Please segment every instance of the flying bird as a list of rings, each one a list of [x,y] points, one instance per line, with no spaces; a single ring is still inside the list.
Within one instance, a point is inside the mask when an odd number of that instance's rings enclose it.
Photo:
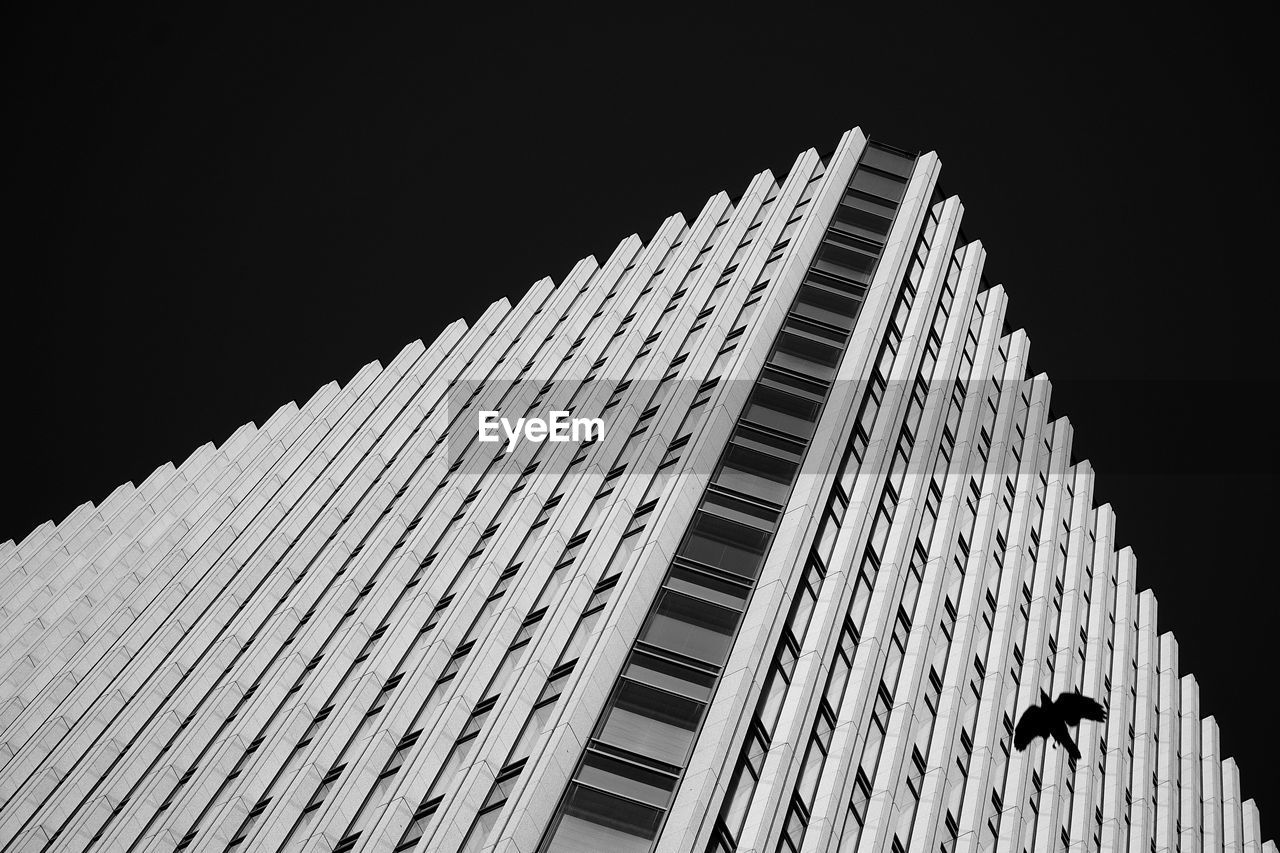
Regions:
[[[1024,751],[1034,738],[1042,737],[1062,745],[1072,760],[1079,760],[1080,753],[1067,727],[1078,725],[1082,719],[1097,721],[1105,721],[1107,712],[1099,702],[1076,691],[1063,693],[1054,701],[1042,689],[1040,704],[1032,706],[1025,711],[1017,724],[1014,734],[1014,745],[1018,751]]]

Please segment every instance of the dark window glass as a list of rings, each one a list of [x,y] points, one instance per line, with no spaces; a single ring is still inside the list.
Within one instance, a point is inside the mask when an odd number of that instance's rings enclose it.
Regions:
[[[836,292],[845,294],[853,298],[861,300],[866,296],[867,288],[863,285],[854,283],[832,276],[824,274],[816,270],[810,270],[805,278],[805,282],[833,290]]]
[[[859,300],[814,283],[806,282],[800,289],[797,300],[792,310],[795,314],[847,330],[852,329],[861,304]]]
[[[865,284],[870,281],[870,274],[875,265],[876,255],[852,247],[841,245],[825,240],[818,251],[813,265],[814,269],[850,280],[857,283]]]
[[[819,406],[817,402],[800,398],[771,388],[757,387],[753,392],[744,412],[743,417],[759,425],[806,439],[812,435],[818,415]]]
[[[657,604],[640,636],[644,642],[681,654],[719,665],[725,660],[733,639],[733,634],[739,617],[739,613],[669,590],[664,590],[660,594]]]
[[[749,589],[746,585],[715,577],[705,572],[681,566],[674,566],[666,583],[667,587],[728,607],[741,610],[745,604]]]
[[[838,205],[833,217],[832,225],[841,230],[864,238],[883,242],[887,236],[893,220],[876,212],[862,209],[850,203],[847,197],[844,202]]]
[[[913,170],[915,158],[907,156],[871,145],[867,145],[860,160],[860,164],[868,165],[905,179],[910,177]]]
[[[773,388],[819,402],[825,398],[827,387],[826,383],[815,380],[807,379],[789,371],[779,370],[766,365],[761,374],[758,387],[764,387]]]
[[[835,374],[842,350],[837,347],[791,330],[784,330],[779,336],[778,341],[769,359],[769,364],[781,368],[798,372],[808,376],[823,380],[830,380]]]
[[[699,699],[705,700],[710,698],[715,679],[715,675],[642,651],[637,651],[632,654],[624,675],[629,679]]]
[[[704,512],[698,512],[692,524],[690,532],[679,552],[682,557],[753,579],[758,573],[769,537],[768,533]]]
[[[798,465],[792,461],[748,447],[731,443],[713,480],[719,486],[780,505],[784,504]]]
[[[808,337],[823,342],[829,342],[841,348],[849,336],[846,333],[822,323],[815,323],[808,319],[793,315],[788,318],[784,326],[786,331]]]
[[[846,193],[842,203],[856,209],[881,216],[891,220],[896,212],[896,204],[890,204],[881,199],[850,189]]]
[[[564,812],[547,849],[559,853],[598,853],[603,850],[612,853],[646,853],[657,831],[661,816],[661,811],[586,787],[573,784],[565,801]]]
[[[682,766],[686,759],[705,706],[699,702],[624,679],[602,723],[597,739],[609,745],[674,766]]]
[[[905,180],[897,177],[862,168],[858,168],[851,183],[852,188],[895,202],[900,198],[905,187]]]
[[[830,245],[873,256],[878,257],[882,250],[882,244],[878,241],[863,239],[855,236],[835,233],[830,233],[824,236],[824,243]]]
[[[735,431],[732,441],[736,444],[755,448],[767,453],[789,459],[798,462],[802,459],[806,446],[803,442],[781,437],[758,430],[748,425],[740,425]]]
[[[775,528],[778,515],[777,511],[734,497],[709,490],[703,501],[702,509],[728,519],[765,530],[771,531]]]
[[[633,762],[617,759],[593,750],[588,750],[581,769],[576,777],[579,782],[654,806],[665,807],[669,802],[675,780],[673,775],[650,769]]]

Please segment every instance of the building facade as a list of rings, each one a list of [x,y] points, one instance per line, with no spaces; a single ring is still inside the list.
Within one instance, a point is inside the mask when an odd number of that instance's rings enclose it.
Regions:
[[[271,417],[0,549],[0,851],[709,851],[1270,851],[1233,759],[1220,755],[1215,720],[1200,717],[1195,678],[1180,672],[1175,638],[1158,630],[1156,599],[1138,588],[1132,551],[1116,548],[1112,508],[1093,506],[1091,467],[1071,457],[1072,426],[1050,413],[1051,383],[1028,371],[1029,340],[1005,324],[1005,291],[983,278],[984,247],[961,232],[962,203],[938,190],[939,159],[878,145],[853,129],[827,157],[808,150],[782,179],[761,172],[738,198],[714,195],[692,221],[672,215],[646,245],[632,235],[603,263],[585,258],[557,287],[548,280],[443,333]],[[1109,719],[1077,728],[1079,761],[1039,740],[1023,753],[1011,747],[1016,718],[1041,696],[1074,689],[1104,701]]]

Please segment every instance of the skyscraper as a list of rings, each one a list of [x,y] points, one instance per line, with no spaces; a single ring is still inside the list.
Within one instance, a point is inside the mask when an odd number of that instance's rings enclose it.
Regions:
[[[586,258],[557,287],[548,280],[443,333],[228,438],[4,547],[0,733],[0,850],[300,850],[705,851],[1268,850],[1233,760],[1219,755],[1216,722],[1200,716],[1195,678],[1179,673],[1176,640],[1158,631],[1154,596],[1138,590],[1132,551],[1115,547],[1115,515],[1093,504],[1091,468],[1071,456],[1071,425],[1050,413],[1050,381],[1029,373],[1027,336],[1005,326],[1005,291],[983,278],[984,247],[962,234],[962,203],[938,189],[939,159],[872,143],[854,129],[831,154],[802,153],[782,180],[761,172],[736,200],[718,193],[692,221],[673,215],[646,244],[630,236],[601,264]],[[1011,745],[1016,719],[1042,696],[1073,690],[1099,698],[1110,714],[1075,729],[1079,761],[1040,740],[1021,753]]]

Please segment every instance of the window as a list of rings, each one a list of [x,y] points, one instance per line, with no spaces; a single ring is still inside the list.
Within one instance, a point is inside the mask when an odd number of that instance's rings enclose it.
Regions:
[[[810,278],[801,287],[792,310],[795,315],[843,329],[847,331],[852,329],[862,301],[851,293],[838,291],[833,287],[824,285]]]
[[[800,374],[766,365],[762,371],[756,387],[774,389],[788,394],[792,394],[814,402],[820,402],[824,399],[828,386],[825,382],[807,377]]]
[[[739,612],[712,605],[687,595],[664,589],[659,596],[655,607],[640,635],[640,639],[649,644],[700,660],[720,665],[727,657],[739,616]]]
[[[476,819],[460,852],[461,853],[478,853],[483,848],[501,813],[500,809],[496,807],[480,814]]]
[[[860,167],[856,171],[850,186],[855,190],[895,202],[900,198],[905,187],[905,180],[867,168]]]
[[[744,410],[743,418],[758,425],[807,440],[812,435],[820,407],[818,402],[804,399],[771,388],[756,386]]]
[[[820,565],[814,562],[810,562],[803,577],[800,587],[796,593],[790,617],[788,621],[788,626],[797,640],[803,639],[808,626],[811,615],[816,605],[823,577]]]
[[[779,506],[784,505],[798,466],[796,462],[734,442],[729,445],[713,480],[718,486],[772,503]]]
[[[859,237],[884,242],[893,221],[890,216],[884,216],[880,209],[869,210],[870,205],[860,206],[856,203],[862,200],[847,195],[835,212],[832,222],[832,227]]]
[[[747,526],[707,512],[699,511],[692,522],[690,531],[679,552],[681,557],[721,569],[746,578],[753,578],[758,574],[769,539],[769,534],[757,528]]]
[[[678,565],[673,567],[665,584],[666,588],[680,591],[713,603],[739,610],[743,609],[751,588],[748,583],[718,577],[696,568]]]
[[[602,608],[598,608],[583,615],[580,619],[573,633],[562,654],[558,665],[577,659],[585,646],[588,638],[592,632],[602,613]]]
[[[775,661],[772,667],[759,704],[758,717],[765,729],[771,736],[781,711],[782,703],[796,664],[796,650],[788,634],[784,633],[784,640],[780,643]]]
[[[817,336],[809,330],[788,328],[781,333],[769,360],[771,366],[794,371],[803,375],[827,381],[834,377],[842,350],[831,342],[819,340]]]
[[[544,704],[536,706],[531,713],[509,757],[509,763],[520,760],[527,759],[531,752],[534,743],[541,734],[544,726],[554,710],[555,699],[558,699],[558,695]]]
[[[623,675],[632,681],[646,684],[687,697],[704,701],[710,698],[715,679],[713,672],[696,668],[653,653],[638,650],[633,652]]]
[[[909,178],[913,171],[915,158],[879,146],[875,144],[870,144],[864,150],[859,164],[861,168],[869,166],[881,171],[889,173],[903,179]]]
[[[775,529],[778,517],[778,511],[771,507],[720,492],[712,487],[703,499],[702,511],[712,513],[725,519],[770,531]]]
[[[552,672],[520,735],[507,760],[507,766],[527,759],[532,749],[533,744],[540,735],[551,715],[572,671],[572,664],[559,667]]]
[[[623,678],[596,736],[599,741],[668,765],[682,766],[690,749],[705,706],[699,702]]]
[[[878,258],[875,245],[856,238],[847,238],[835,233],[828,235],[818,250],[813,267],[817,271],[835,276],[841,279],[859,284],[868,284]]]
[[[869,149],[803,281],[656,597],[541,847],[545,851],[648,851],[690,750],[712,689],[731,650],[740,620],[841,360],[914,160],[888,150]],[[763,767],[763,760],[795,667],[798,643],[814,611],[826,569],[821,559],[812,555],[785,629],[711,838],[711,851],[731,850]],[[835,714],[850,679],[860,623],[869,603],[879,561],[868,558],[859,574],[850,611],[822,698],[822,715],[807,743],[800,790],[785,831],[793,844],[800,844],[809,815],[807,806],[830,743]],[[846,463],[847,480],[835,486],[824,517],[827,553],[847,509],[851,487],[886,385],[884,374],[871,382]],[[803,220],[803,214],[793,217],[779,238],[709,375],[718,375],[760,302],[759,296]],[[876,707],[875,740],[865,745],[866,761],[874,772],[889,708]],[[890,485],[879,523],[886,535],[898,495]],[[911,410],[902,462],[910,457],[911,430],[921,414],[922,394]],[[700,387],[697,407],[715,386],[714,380]],[[815,196],[819,174],[809,185],[801,205]],[[662,466],[679,460],[672,444]],[[870,795],[865,769],[858,771],[862,785]],[[729,262],[731,272],[749,238]],[[521,742],[536,722],[531,716]],[[902,314],[895,331],[902,336]]]
[[[661,817],[661,810],[582,784],[573,783],[562,808],[563,814],[546,849],[564,853],[598,853],[606,850],[612,853],[647,853],[651,841],[656,835]]]
[[[763,755],[762,751],[750,757],[746,752],[740,760],[727,792],[721,814],[721,821],[725,830],[733,840],[741,830],[761,769]],[[732,850],[737,843],[723,843],[722,850]]]
[[[589,748],[577,778],[579,782],[657,807],[668,806],[675,784],[675,774],[652,768],[638,762],[623,759]]]

